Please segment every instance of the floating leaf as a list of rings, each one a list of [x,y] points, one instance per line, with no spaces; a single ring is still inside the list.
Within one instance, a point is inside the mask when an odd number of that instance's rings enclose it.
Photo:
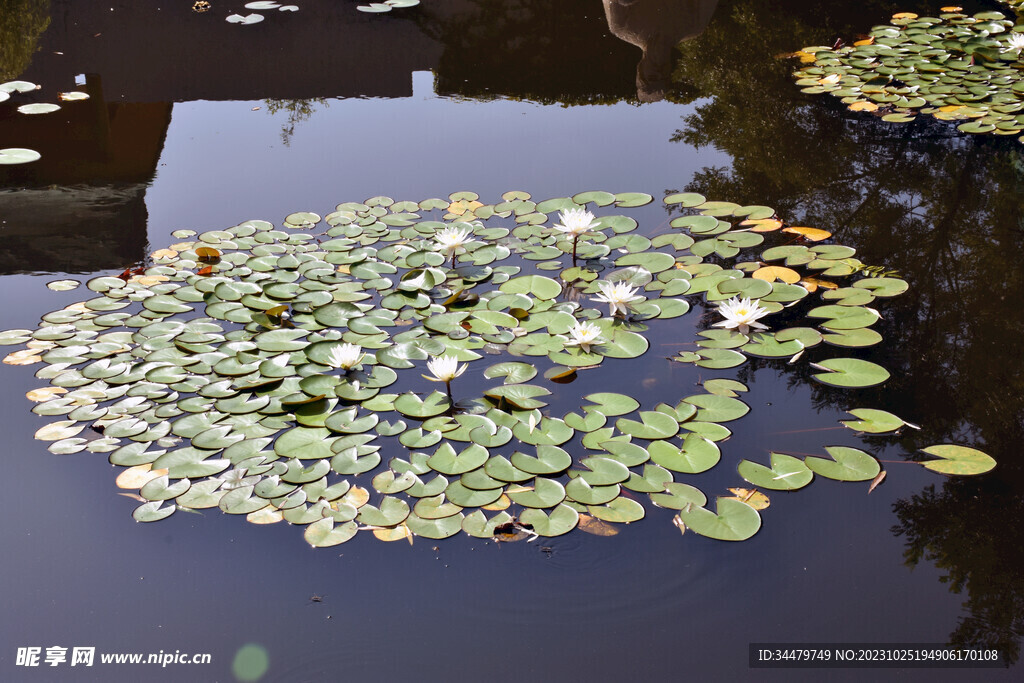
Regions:
[[[759,530],[761,523],[760,515],[754,508],[740,501],[731,498],[719,497],[716,502],[716,512],[714,513],[702,507],[691,507],[680,510],[678,517],[689,529],[701,535],[720,540],[733,541],[741,541],[750,538]]]
[[[727,489],[735,495],[736,499],[751,506],[756,510],[760,510],[765,509],[770,506],[770,501],[767,495],[754,489],[734,488]]]
[[[842,481],[863,481],[870,480],[879,474],[881,467],[876,459],[863,451],[854,448],[838,446],[824,448],[835,461],[814,457],[808,457],[803,461],[811,470],[820,475],[829,478]]]
[[[878,365],[864,360],[849,358],[837,358],[822,361],[821,363],[812,363],[811,366],[826,372],[811,375],[816,379],[826,384],[842,387],[867,387],[880,384],[888,379],[890,375],[884,368]]]
[[[940,473],[960,476],[983,474],[993,469],[996,465],[996,461],[990,456],[981,451],[963,446],[946,444],[926,447],[920,450],[941,459],[921,463],[927,468]]]
[[[20,148],[6,148],[0,150],[0,165],[11,165],[27,163],[39,160],[41,157],[40,153],[32,149]]]
[[[897,416],[882,410],[872,409],[854,409],[847,412],[860,419],[857,420],[841,420],[840,422],[846,426],[857,431],[872,433],[883,433],[895,431],[905,425],[912,426]]]
[[[813,478],[813,472],[802,460],[789,455],[771,452],[771,468],[746,460],[741,461],[737,469],[739,473],[745,480],[758,487],[774,490],[796,490],[809,484]]]

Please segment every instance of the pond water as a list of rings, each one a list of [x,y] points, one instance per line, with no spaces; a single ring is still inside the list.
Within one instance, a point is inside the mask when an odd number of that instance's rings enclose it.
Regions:
[[[294,525],[255,526],[213,509],[138,525],[102,454],[51,455],[33,435],[44,422],[30,413],[24,393],[41,385],[33,366],[3,368],[1,404],[4,470],[1,680],[235,680],[230,663],[245,644],[261,645],[270,660],[264,680],[679,680],[861,680],[867,672],[847,669],[751,669],[749,643],[983,643],[1016,663],[1024,629],[1021,518],[1024,508],[1024,372],[1020,364],[1024,156],[1015,137],[967,136],[941,121],[894,124],[849,111],[834,98],[800,93],[781,54],[857,36],[900,10],[935,16],[940,4],[664,0],[432,1],[382,14],[360,13],[356,2],[308,3],[254,25],[227,24],[227,6],[196,13],[188,3],[0,1],[0,43],[28,46],[5,52],[4,76],[43,84],[40,101],[81,84],[92,94],[89,113],[47,120],[0,111],[0,145],[38,148],[41,161],[0,168],[0,329],[36,327],[41,315],[83,298],[82,291],[50,292],[49,280],[113,275],[174,241],[173,230],[216,230],[256,218],[278,223],[294,211],[332,212],[338,203],[380,195],[416,201],[466,190],[493,204],[505,190],[524,190],[539,200],[593,190],[650,192],[657,201],[631,213],[649,235],[672,219],[659,199],[673,191],[699,192],[710,198],[771,206],[793,224],[827,228],[866,261],[896,271],[912,285],[909,294],[887,302],[877,328],[886,340],[869,354],[893,373],[884,387],[838,392],[811,381],[809,368],[756,359],[737,371],[708,371],[664,361],[715,317],[692,314],[656,336],[641,364],[586,374],[554,395],[569,410],[574,396],[609,390],[673,404],[710,375],[743,379],[751,414],[732,424],[721,465],[694,482],[709,492],[743,484],[733,468],[741,458],[766,460],[768,450],[818,454],[825,445],[862,446],[887,463],[888,479],[868,496],[867,485],[820,480],[798,493],[774,493],[759,534],[739,544],[678,533],[670,511],[649,507],[647,517],[606,538],[582,533],[503,545],[463,536],[383,544],[365,533],[335,548],[310,549]],[[117,652],[211,653],[211,665],[17,666],[16,648],[53,645]],[[989,452],[1000,465],[982,477],[948,478],[902,462],[935,443],[963,443]],[[887,437],[862,437],[836,423],[855,405],[883,408],[923,427]],[[1012,666],[998,669],[874,669],[880,680],[1017,680]],[[972,2],[966,12],[1001,7]]]

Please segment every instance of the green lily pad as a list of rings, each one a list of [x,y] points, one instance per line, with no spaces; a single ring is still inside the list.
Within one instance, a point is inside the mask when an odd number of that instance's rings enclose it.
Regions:
[[[385,496],[378,507],[371,505],[365,505],[359,508],[359,514],[357,519],[360,523],[372,526],[388,527],[397,525],[406,520],[410,513],[409,505],[403,500],[390,496]]]
[[[687,403],[699,407],[694,419],[699,421],[714,422],[724,422],[738,419],[748,413],[750,409],[748,405],[737,399],[725,396],[710,394],[700,394],[682,399]]]
[[[872,456],[858,449],[839,446],[832,446],[824,448],[834,460],[814,457],[806,457],[804,461],[808,468],[821,476],[841,481],[864,481],[874,479],[881,470],[879,462]]]
[[[672,437],[678,432],[679,425],[675,418],[656,411],[641,411],[639,415],[641,422],[622,418],[616,421],[616,428],[620,431],[633,437],[652,440],[665,439]]]
[[[466,516],[460,512],[454,515],[432,519],[424,519],[414,514],[409,516],[406,523],[410,531],[417,536],[438,540],[450,537],[461,531]]]
[[[834,386],[853,388],[869,387],[880,384],[887,380],[890,375],[886,369],[878,365],[864,360],[849,358],[826,359],[820,363],[813,363],[811,366],[826,372],[811,375],[820,382]]]
[[[520,452],[515,452],[511,457],[511,465],[518,470],[532,474],[545,476],[557,474],[564,471],[572,465],[572,457],[564,450],[554,445],[536,445],[536,457],[530,456]]]
[[[993,469],[997,463],[992,457],[981,451],[967,447],[949,444],[926,447],[920,450],[941,459],[921,463],[927,468],[938,473],[962,476],[982,474]]]
[[[698,489],[687,484],[675,482],[666,484],[665,493],[652,493],[650,497],[653,502],[660,507],[678,510],[682,509],[689,505],[703,506],[707,501],[705,494]]]
[[[487,368],[484,372],[484,376],[491,380],[500,377],[504,378],[504,384],[519,384],[531,380],[537,375],[537,368],[531,364],[513,361],[508,362],[498,363]]]
[[[728,541],[740,541],[749,539],[759,530],[761,523],[760,515],[753,507],[735,499],[720,497],[716,500],[716,512],[714,513],[702,507],[691,507],[680,510],[678,517],[686,527],[698,534],[711,538]]]
[[[684,437],[680,446],[675,445],[668,441],[654,441],[649,448],[652,462],[669,470],[690,474],[696,474],[707,471],[716,465],[721,457],[721,451],[715,443],[694,432]]]
[[[394,409],[409,417],[423,419],[441,414],[450,409],[451,405],[447,395],[439,391],[435,391],[423,399],[411,392],[400,395],[394,402]]]
[[[579,520],[579,514],[568,505],[560,504],[549,514],[540,509],[530,509],[524,510],[519,519],[522,524],[531,526],[534,533],[546,537],[553,537],[565,534],[575,528]]]
[[[860,419],[854,420],[839,420],[842,424],[857,431],[872,433],[885,433],[894,431],[908,424],[903,419],[885,411],[874,409],[852,409],[847,412]]]
[[[434,470],[446,475],[459,475],[476,469],[484,465],[490,455],[484,447],[474,443],[457,453],[447,440],[436,449],[433,455],[428,459],[427,464]]]
[[[741,477],[752,484],[759,487],[774,490],[796,490],[809,484],[813,478],[814,473],[802,460],[789,455],[771,452],[771,468],[746,460],[741,461],[737,469]]]
[[[516,504],[529,508],[549,508],[558,505],[565,497],[565,490],[561,483],[554,480],[540,477],[535,477],[532,488],[524,490],[509,490],[508,497]]]
[[[472,537],[488,539],[493,538],[496,528],[512,521],[513,517],[506,512],[502,511],[488,519],[482,510],[477,510],[466,516],[462,523],[462,530]]]
[[[620,497],[603,506],[589,505],[586,512],[603,521],[613,523],[630,523],[641,520],[645,515],[645,508],[636,501],[628,498]]]
[[[333,519],[324,518],[307,526],[304,532],[304,537],[307,543],[314,547],[330,547],[346,542],[356,535],[359,526],[351,521],[336,525]]]
[[[595,404],[583,407],[586,412],[598,412],[607,417],[611,417],[623,415],[630,413],[639,408],[640,403],[634,399],[623,394],[615,393],[604,392],[586,395],[584,399]]]

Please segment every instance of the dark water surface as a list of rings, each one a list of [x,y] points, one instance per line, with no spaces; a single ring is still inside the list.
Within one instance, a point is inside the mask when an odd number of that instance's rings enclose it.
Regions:
[[[232,681],[232,657],[247,642],[264,646],[272,664],[263,680],[582,681],[655,680],[1018,680],[1019,669],[749,669],[748,642],[983,643],[1017,661],[1024,624],[1024,466],[1024,377],[1019,350],[1024,328],[1022,268],[1024,156],[1014,138],[966,137],[939,122],[899,125],[848,112],[837,101],[799,93],[778,54],[864,32],[900,9],[936,14],[940,4],[645,0],[635,2],[435,0],[384,15],[360,14],[354,2],[308,2],[251,27],[226,24],[227,5],[196,15],[185,2],[0,1],[0,31],[18,13],[36,51],[9,51],[4,76],[42,83],[41,101],[84,80],[92,103],[42,117],[19,117],[0,104],[0,145],[39,148],[42,161],[0,170],[0,329],[36,326],[41,315],[84,297],[45,289],[49,279],[113,274],[173,241],[173,229],[215,230],[255,217],[276,222],[298,210],[328,214],[336,204],[382,194],[412,201],[472,189],[488,204],[513,188],[543,199],[592,190],[649,192],[658,200],[633,214],[648,235],[671,219],[659,201],[666,191],[695,190],[715,199],[773,206],[792,223],[827,228],[868,262],[897,270],[912,286],[909,294],[886,303],[878,328],[886,339],[871,356],[893,372],[884,388],[837,393],[811,381],[806,367],[752,360],[741,371],[752,413],[731,426],[722,464],[693,483],[709,493],[742,483],[733,468],[742,457],[765,461],[768,450],[807,453],[835,444],[867,448],[883,460],[904,461],[925,445],[953,442],[980,447],[1000,461],[994,473],[950,480],[911,464],[888,463],[889,479],[869,496],[865,485],[820,480],[795,494],[774,493],[761,530],[750,542],[731,544],[677,532],[668,510],[649,508],[647,518],[606,539],[581,533],[501,546],[466,537],[385,544],[363,534],[336,548],[312,550],[295,526],[255,526],[215,510],[137,525],[103,454],[52,455],[32,435],[45,422],[30,413],[24,392],[42,385],[31,367],[2,367],[0,681]],[[705,325],[696,311],[653,339],[651,352],[627,372],[585,373],[554,399],[614,388],[654,403],[695,393],[698,379],[736,373],[666,366],[664,358]],[[95,646],[98,652],[209,652],[213,664],[25,668],[14,663],[18,646]],[[924,427],[898,436],[865,438],[836,425],[848,407],[884,408]]]

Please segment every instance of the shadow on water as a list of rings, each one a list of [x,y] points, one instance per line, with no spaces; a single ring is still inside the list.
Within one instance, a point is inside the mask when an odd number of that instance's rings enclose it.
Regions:
[[[908,454],[936,442],[967,442],[991,453],[1001,463],[994,473],[977,479],[953,479],[897,502],[894,532],[907,538],[906,560],[910,567],[929,560],[942,569],[952,592],[967,592],[966,614],[950,637],[953,643],[997,646],[1016,662],[1024,629],[1024,586],[1018,570],[1024,560],[1024,538],[1018,525],[998,522],[1021,514],[1024,468],[1017,446],[1024,437],[1024,370],[1018,354],[1024,327],[1019,305],[1024,292],[1020,256],[1024,243],[1024,158],[1015,139],[961,135],[953,126],[922,116],[907,126],[848,111],[835,97],[793,94],[791,78],[794,62],[777,56],[802,45],[847,40],[874,22],[847,18],[829,7],[829,33],[808,24],[808,17],[823,17],[827,9],[818,3],[765,4],[740,0],[721,5],[718,19],[704,35],[685,45],[674,78],[692,85],[705,98],[673,138],[696,147],[712,146],[730,153],[732,166],[704,168],[685,190],[771,204],[791,224],[825,227],[847,244],[856,244],[865,261],[894,269],[913,285],[909,294],[895,301],[878,327],[886,338],[901,340],[885,354],[893,379],[874,397],[878,405],[928,427],[924,434],[906,429],[898,443]],[[814,391],[818,407],[845,408],[838,392]],[[890,7],[874,11],[879,24]]]

